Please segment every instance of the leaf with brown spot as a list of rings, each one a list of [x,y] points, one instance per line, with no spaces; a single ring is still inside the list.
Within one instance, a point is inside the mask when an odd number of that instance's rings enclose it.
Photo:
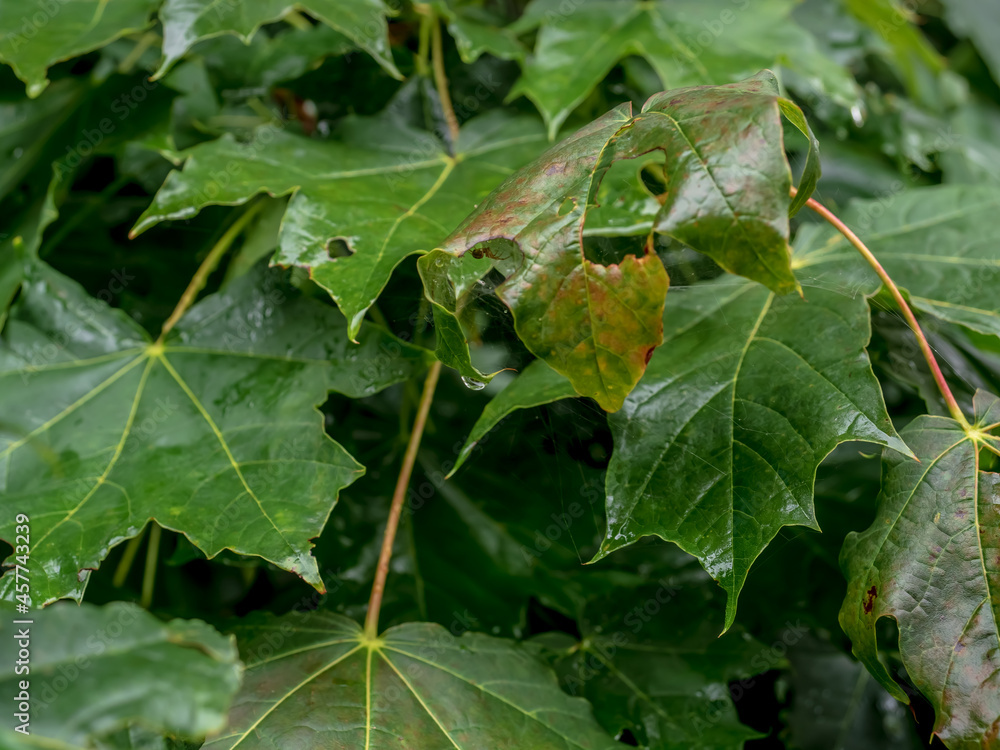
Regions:
[[[875,625],[880,617],[893,617],[898,623],[900,655],[912,682],[929,700],[937,713],[933,732],[951,749],[995,748],[1000,713],[1000,475],[980,470],[980,450],[985,442],[1000,446],[983,428],[1000,420],[1000,398],[979,390],[975,403],[979,434],[968,435],[953,419],[921,415],[900,433],[921,461],[916,462],[888,448],[884,452],[882,485],[877,516],[869,530],[848,536],[840,560],[848,580],[848,589],[839,622],[852,641],[854,653],[897,700],[910,702],[878,657]]]
[[[654,95],[635,116],[630,104],[623,104],[564,140],[502,183],[442,245],[442,252],[459,257],[472,248],[501,239],[514,241],[523,257],[496,292],[513,312],[517,333],[531,351],[569,379],[579,394],[592,397],[608,412],[619,409],[644,372],[652,349],[661,344],[663,304],[669,281],[648,240],[642,255],[628,255],[618,264],[602,265],[586,258],[583,241],[590,209],[595,209],[604,176],[616,161],[642,159],[662,164],[670,189],[655,215],[638,217],[650,234],[663,233],[704,253],[729,271],[760,282],[779,294],[799,288],[791,269],[788,241],[791,175],[782,144],[781,115],[798,109],[779,97],[775,76],[766,71],[738,84],[681,89]],[[460,287],[441,280],[453,267],[439,256],[419,261],[428,297],[434,304],[439,329],[448,328]],[[808,193],[818,173],[814,157],[803,192]],[[799,111],[792,124],[805,124]]]

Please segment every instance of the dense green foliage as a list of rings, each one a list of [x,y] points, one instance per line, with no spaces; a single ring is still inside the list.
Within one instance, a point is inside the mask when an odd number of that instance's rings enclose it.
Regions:
[[[30,0],[0,3],[0,548],[0,692],[16,704],[0,725],[0,750],[596,748],[1000,748],[1000,319],[1000,4],[983,0],[560,0]]]

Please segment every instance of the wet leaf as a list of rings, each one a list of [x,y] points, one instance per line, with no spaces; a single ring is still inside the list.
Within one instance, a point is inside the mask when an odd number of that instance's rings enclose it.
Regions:
[[[881,617],[891,617],[898,623],[900,655],[912,683],[928,698],[937,713],[933,731],[950,749],[992,748],[1000,734],[1000,610],[1000,475],[982,470],[980,464],[984,443],[1000,453],[1000,399],[981,390],[975,398],[975,432],[969,435],[950,417],[918,416],[901,433],[919,459],[919,463],[888,449],[883,453],[882,485],[876,519],[867,531],[849,534],[841,554],[841,564],[849,585],[839,619],[853,646],[853,652],[888,691],[902,702],[910,701],[879,658],[875,624]]]
[[[434,0],[431,4],[439,16],[444,19],[463,61],[467,63],[474,63],[485,52],[505,60],[522,59],[526,53],[526,49],[509,29],[503,28],[493,19],[489,15],[486,9],[469,4],[461,5],[450,0]]]
[[[575,397],[576,393],[567,379],[553,370],[543,360],[535,360],[511,383],[489,402],[476,422],[460,451],[449,476],[458,470],[485,435],[515,410],[530,408],[566,398]]]
[[[0,483],[6,499],[32,518],[31,555],[38,568],[31,590],[35,605],[83,594],[90,569],[96,569],[113,545],[138,533],[152,517],[162,526],[182,532],[210,558],[225,549],[264,558],[323,589],[309,540],[320,533],[341,489],[361,476],[363,468],[339,445],[324,434],[322,417],[315,409],[332,389],[356,398],[405,379],[426,366],[426,353],[373,328],[364,329],[360,348],[348,341],[342,317],[331,308],[304,298],[275,272],[249,274],[191,308],[161,346],[125,315],[88,296],[76,284],[41,264],[31,264],[0,344],[0,394],[4,424],[0,440]],[[14,540],[14,519],[10,516],[0,525],[0,538]],[[4,599],[13,597],[13,574],[0,578]]]
[[[757,285],[728,277],[678,290],[668,296],[664,315],[665,341],[621,411],[608,418],[616,443],[607,475],[608,531],[598,559],[650,533],[673,542],[696,557],[728,594],[725,628],[735,620],[737,599],[752,563],[784,525],[816,526],[812,489],[818,464],[841,441],[861,440],[907,450],[891,425],[865,350],[870,334],[868,303],[863,293],[838,293],[814,287],[809,276],[802,276],[807,297],[779,296]]]
[[[1000,335],[1000,269],[993,220],[1000,208],[1000,187],[955,185],[913,189],[878,200],[853,202],[841,218],[857,233],[879,260],[897,284],[909,292],[910,304],[919,311],[989,334]],[[833,230],[824,228],[804,235],[802,243],[795,243],[810,253],[796,267],[813,276],[824,286],[846,290],[878,282],[873,272],[849,243]]]
[[[189,149],[184,170],[172,172],[132,232],[136,234],[163,220],[188,218],[209,204],[239,205],[262,191],[274,195],[292,194],[283,222],[276,263],[309,267],[313,280],[329,291],[347,317],[351,338],[357,334],[366,310],[375,302],[395,267],[408,255],[431,250],[513,169],[535,156],[545,142],[538,121],[493,111],[464,124],[455,157],[448,154],[442,142],[429,133],[412,129],[390,111],[378,118],[346,118],[334,140],[320,141],[290,134],[275,126],[264,126],[245,144],[229,136]],[[347,246],[338,252],[338,240]]]
[[[249,750],[279,746],[286,750],[370,748],[374,750],[402,747],[417,750],[494,747],[522,747],[540,750],[572,748],[611,750],[617,746],[597,725],[586,702],[562,694],[552,673],[525,649],[511,642],[479,634],[467,634],[458,639],[440,626],[428,623],[409,623],[391,628],[375,639],[366,638],[357,623],[339,615],[317,611],[272,619],[257,618],[236,630],[247,669],[242,691],[235,701],[227,732],[203,745],[206,750]]]
[[[538,639],[550,648],[562,646],[555,659],[562,684],[570,694],[588,698],[599,721],[610,734],[630,730],[641,746],[650,750],[739,750],[759,734],[738,720],[728,684],[749,681],[754,673],[781,666],[783,660],[773,658],[770,649],[743,632],[731,632],[720,638],[712,623],[719,613],[711,604],[712,593],[702,585],[678,584],[664,578],[658,585],[650,585],[595,600],[589,607],[580,625],[582,640],[576,642],[563,634],[546,634]]]
[[[731,272],[759,281],[781,294],[796,289],[787,238],[791,175],[781,144],[781,108],[774,76],[766,71],[751,79],[727,86],[690,88],[656,94],[634,116],[630,105],[621,105],[562,142],[505,181],[446,241],[441,250],[456,255],[503,237],[518,243],[518,267],[496,291],[513,312],[519,337],[534,354],[571,380],[578,393],[594,398],[607,411],[617,410],[641,376],[654,349],[661,343],[662,304],[669,280],[648,239],[642,256],[627,255],[618,263],[603,265],[587,258],[581,237],[604,175],[615,161],[644,157],[662,164],[669,187],[651,227],[704,253]],[[421,260],[422,272],[431,270],[429,257]],[[432,301],[440,296],[435,289],[427,290]]]
[[[60,604],[30,614],[31,625],[5,624],[6,635],[0,644],[4,667],[0,675],[0,689],[13,698],[19,693],[19,680],[28,679],[31,699],[30,732],[44,739],[60,741],[40,746],[62,748],[62,742],[89,746],[96,737],[130,722],[141,722],[147,727],[197,738],[223,727],[229,706],[240,684],[242,671],[233,637],[222,635],[202,621],[175,619],[165,623],[132,603],[116,602],[104,606]],[[19,648],[16,638],[19,627],[29,631],[30,677],[14,673]]]
[[[29,97],[37,97],[48,86],[47,69],[56,63],[70,59],[99,48],[120,37],[146,28],[160,0],[73,0],[69,2],[51,0],[47,2],[6,2],[0,5],[0,60],[13,68],[18,77],[26,84]]]
[[[163,25],[163,61],[154,77],[160,77],[198,41],[225,34],[234,34],[248,44],[262,25],[280,20],[290,12],[305,11],[350,39],[374,58],[389,73],[397,78],[402,77],[394,64],[389,46],[385,16],[391,12],[382,0],[223,0],[217,2],[191,2],[187,0],[165,0],[158,14]]]
[[[513,29],[519,33],[538,28],[538,41],[512,94],[523,94],[536,104],[548,123],[551,136],[618,61],[630,55],[640,55],[653,67],[664,89],[707,84],[724,84],[745,78],[762,68],[784,65],[817,81],[842,104],[848,106],[856,99],[855,85],[848,72],[820,53],[812,36],[789,17],[796,3],[790,0],[762,0],[733,2],[729,0],[662,0],[640,3],[623,0],[533,0]]]

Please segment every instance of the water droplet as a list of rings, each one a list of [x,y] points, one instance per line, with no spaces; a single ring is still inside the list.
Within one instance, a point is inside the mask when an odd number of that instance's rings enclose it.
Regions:
[[[858,104],[856,104],[851,107],[850,113],[854,124],[858,127],[862,127],[865,123],[866,113],[863,107]]]
[[[463,376],[461,379],[464,385],[468,388],[475,391],[481,390],[485,387],[486,383],[472,378],[468,378]]]

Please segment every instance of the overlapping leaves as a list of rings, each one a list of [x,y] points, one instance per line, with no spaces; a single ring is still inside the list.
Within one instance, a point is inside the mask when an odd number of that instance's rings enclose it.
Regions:
[[[371,55],[394,77],[401,77],[394,64],[389,46],[385,16],[390,12],[382,0],[249,0],[229,0],[214,3],[192,2],[188,0],[164,0],[159,16],[163,24],[163,61],[156,75],[161,76],[198,41],[223,34],[233,34],[248,42],[262,25],[278,20],[287,14],[300,10],[307,12],[343,34]]]
[[[339,615],[318,611],[270,619],[258,618],[236,630],[247,669],[243,687],[234,704],[227,731],[205,744],[206,750],[325,747],[386,749],[399,747],[430,748],[530,747],[539,750],[574,748],[609,750],[617,745],[595,722],[585,701],[562,694],[553,675],[522,646],[481,634],[467,634],[458,639],[439,625],[411,622],[391,628],[377,638],[367,638],[355,622]]]
[[[1000,187],[954,185],[924,188],[903,192],[886,200],[853,202],[843,216],[844,221],[855,230],[876,256],[897,284],[908,292],[911,305],[919,311],[989,334],[1000,335],[1000,264],[993,221],[1000,207]],[[801,245],[810,252],[799,264],[822,285],[845,290],[869,284],[875,276],[842,236],[830,230],[810,232]]]
[[[726,83],[744,78],[761,68],[783,64],[816,81],[842,104],[849,106],[855,98],[854,84],[848,72],[821,54],[811,36],[790,18],[794,0],[757,0],[751,3],[726,0],[664,0],[640,3],[629,0],[534,0],[512,28],[519,33],[538,28],[538,42],[513,93],[527,95],[543,114],[553,135],[569,115],[622,57],[639,54],[654,68],[663,88]]]
[[[837,444],[846,440],[862,440],[907,450],[891,425],[865,350],[870,334],[868,304],[863,294],[833,292],[806,285],[806,297],[780,297],[752,283],[724,278],[671,293],[664,315],[665,343],[652,359],[646,375],[619,412],[608,418],[616,442],[607,477],[608,531],[598,558],[651,533],[673,542],[697,557],[728,594],[726,628],[734,621],[737,598],[753,562],[784,525],[816,526],[812,497],[816,467]]]
[[[664,313],[665,341],[620,412],[608,416],[615,444],[606,482],[608,528],[598,559],[651,533],[673,542],[695,556],[728,593],[725,627],[735,619],[737,597],[752,563],[784,525],[816,526],[812,497],[816,467],[839,442],[864,440],[908,451],[890,423],[865,350],[871,332],[865,295],[875,292],[878,282],[839,291],[823,289],[806,276],[807,298],[777,295],[753,283],[726,278],[675,290],[668,296]],[[516,379],[482,418],[460,454],[463,459],[478,439],[512,409],[565,397],[556,382]],[[809,265],[811,254],[796,257],[796,268]]]
[[[717,611],[710,604],[712,595],[703,585],[662,580],[658,586],[650,585],[593,601],[580,624],[582,638],[578,642],[564,634],[548,634],[538,639],[551,649],[556,649],[555,662],[563,685],[571,694],[585,697],[593,704],[598,721],[615,736],[627,729],[648,750],[740,750],[746,741],[760,735],[739,721],[730,694],[729,683],[750,678],[756,672],[781,665],[771,650],[745,633],[732,631],[720,639],[712,623]]]
[[[794,124],[809,131],[797,107],[780,99],[774,76],[767,71],[738,84],[677,90],[655,95],[633,116],[630,105],[622,105],[570,137],[509,178],[450,236],[440,251],[420,260],[421,273],[441,329],[447,328],[462,288],[456,262],[445,262],[445,253],[458,256],[479,245],[494,243],[486,252],[517,267],[496,292],[514,313],[517,332],[529,349],[570,380],[579,394],[594,397],[603,408],[614,412],[638,381],[662,335],[661,314],[668,283],[666,272],[648,241],[642,255],[626,255],[620,263],[605,265],[588,259],[582,240],[589,208],[593,207],[604,175],[615,161],[640,158],[661,159],[669,187],[659,211],[652,219],[652,231],[671,236],[712,257],[726,269],[763,283],[780,294],[796,289],[788,244],[790,171],[781,145],[781,111],[788,111]],[[803,178],[805,195],[814,186],[819,168],[813,157]],[[518,249],[499,248],[494,242],[501,237],[514,241]]]
[[[0,441],[0,484],[7,499],[32,518],[31,559],[39,568],[31,589],[36,604],[83,595],[88,569],[95,569],[113,545],[136,534],[150,519],[185,534],[209,557],[225,549],[260,556],[322,587],[309,540],[320,533],[342,487],[354,481],[364,470],[343,448],[324,434],[322,417],[315,409],[332,389],[356,398],[406,378],[426,365],[425,354],[376,329],[363,330],[361,348],[348,341],[343,319],[335,310],[302,297],[275,272],[251,274],[192,308],[162,344],[150,341],[144,330],[124,315],[85,295],[78,285],[37,262],[29,267],[0,344],[0,399],[4,420]],[[14,541],[13,516],[0,525],[0,537]],[[1,579],[5,597],[12,597],[13,575]]]
[[[970,433],[949,417],[920,416],[901,432],[919,459],[919,463],[888,449],[884,452],[882,484],[877,517],[868,531],[849,535],[840,558],[849,584],[839,619],[852,642],[853,652],[892,695],[905,702],[909,700],[877,655],[876,624],[881,617],[892,617],[898,622],[900,655],[913,684],[930,700],[936,711],[934,731],[950,748],[986,748],[994,745],[1000,732],[1000,538],[1000,475],[984,470],[983,458],[1000,452],[1000,399],[981,391],[975,397],[976,420]]]
[[[35,3],[6,2],[0,5],[0,61],[9,64],[21,80],[25,82],[29,97],[37,97],[48,86],[47,71],[54,64],[97,49],[126,34],[144,29],[151,21],[151,15],[158,5],[160,0],[73,0],[69,2],[52,0]]]
[[[320,141],[293,135],[268,125],[243,144],[228,136],[190,149],[183,171],[172,173],[136,226],[135,234],[160,221],[190,217],[209,204],[241,204],[258,193],[293,194],[283,221],[276,263],[308,267],[314,280],[329,291],[348,319],[350,337],[356,336],[366,310],[374,303],[395,268],[407,255],[429,250],[446,236],[510,171],[536,155],[545,141],[539,122],[529,118],[517,118],[494,110],[465,124],[453,156],[434,135],[408,126],[392,110],[377,118],[348,118],[339,129],[336,140]]]
[[[4,658],[0,686],[10,697],[18,696],[22,679],[30,684],[30,733],[40,735],[42,747],[64,747],[63,743],[90,747],[97,738],[135,722],[149,729],[197,738],[223,727],[230,704],[239,686],[242,669],[232,637],[223,636],[201,620],[174,620],[164,623],[136,605],[118,602],[104,606],[60,604],[32,614],[30,626],[19,626],[29,632],[30,672],[14,673],[18,658],[17,624],[0,643],[0,657]]]

